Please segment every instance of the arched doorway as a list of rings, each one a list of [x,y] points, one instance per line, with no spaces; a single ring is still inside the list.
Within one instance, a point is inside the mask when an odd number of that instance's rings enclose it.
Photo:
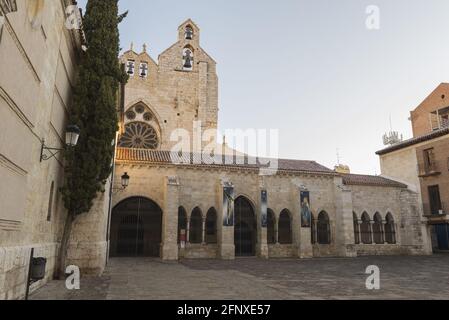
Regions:
[[[256,234],[257,230],[256,217],[252,206],[248,199],[244,197],[240,197],[235,200],[235,223],[234,232],[235,254],[237,257],[254,256],[256,255]]]
[[[159,257],[162,238],[162,211],[158,205],[153,201],[142,197],[132,197],[121,202],[112,210],[111,227],[111,257]]]

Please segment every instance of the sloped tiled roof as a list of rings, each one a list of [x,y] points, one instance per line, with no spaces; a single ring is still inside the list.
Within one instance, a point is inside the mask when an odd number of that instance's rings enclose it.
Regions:
[[[407,188],[407,185],[400,183],[396,181],[379,176],[364,175],[348,174],[343,174],[343,181],[345,185],[353,185],[376,186],[390,187],[403,188]]]
[[[236,168],[257,170],[259,169],[268,168],[267,164],[270,159],[258,159],[250,157],[236,157],[219,155],[214,158],[215,161],[202,161],[200,154],[190,153],[179,154],[175,152],[165,151],[158,151],[143,149],[138,149],[118,148],[116,157],[118,161],[123,161],[154,164],[166,164],[192,166],[201,167],[220,168]],[[278,159],[278,171],[303,172],[325,174],[337,175],[335,172],[321,165],[314,161],[296,160]]]
[[[449,134],[449,128],[443,128],[445,129],[438,130],[422,136],[414,138],[404,141],[382,150],[381,150],[375,153],[378,155],[383,155],[411,146],[437,138],[441,137],[445,135]]]

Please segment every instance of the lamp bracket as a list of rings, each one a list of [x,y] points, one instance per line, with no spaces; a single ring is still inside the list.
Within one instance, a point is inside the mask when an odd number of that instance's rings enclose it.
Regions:
[[[44,138],[41,143],[41,149],[40,162],[46,161],[56,157],[60,152],[64,150],[63,148],[55,148],[47,147],[45,144]],[[46,151],[50,154],[46,154],[45,152]]]

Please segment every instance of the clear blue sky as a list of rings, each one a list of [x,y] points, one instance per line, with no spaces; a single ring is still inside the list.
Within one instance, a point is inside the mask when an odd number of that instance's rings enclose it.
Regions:
[[[376,151],[383,148],[382,135],[390,129],[389,120],[391,115],[394,129],[403,133],[405,138],[411,137],[411,125],[408,120],[409,114],[439,83],[449,81],[449,1],[445,0],[302,0],[267,1],[263,0],[189,0],[120,0],[121,10],[129,10],[129,15],[121,26],[121,43],[125,50],[133,40],[137,48],[146,42],[153,58],[176,41],[178,25],[190,17],[200,26],[202,47],[218,62],[220,94],[220,129],[233,128],[280,128],[280,156],[286,158],[315,160],[331,168],[337,163],[336,148],[340,150],[341,162],[350,166],[354,173],[380,173]],[[367,5],[377,5],[380,9],[380,30],[370,31],[364,26],[367,16],[365,12]]]

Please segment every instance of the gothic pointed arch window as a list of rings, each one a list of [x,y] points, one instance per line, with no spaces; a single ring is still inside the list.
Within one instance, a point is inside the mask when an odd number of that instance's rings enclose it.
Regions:
[[[382,216],[377,212],[374,216],[373,231],[374,244],[383,244],[384,242],[383,237],[384,239],[383,230]]]
[[[385,232],[385,241],[389,244],[396,244],[397,242],[396,238],[395,221],[393,215],[390,213],[388,213],[386,217]]]
[[[197,207],[192,212],[190,219],[190,224],[189,239],[190,243],[195,244],[201,244],[202,242],[202,214],[201,210]]]
[[[137,103],[127,110],[124,117],[124,131],[121,136],[119,141],[118,146],[122,148],[149,149],[152,150],[157,150],[160,145],[160,127],[152,111],[143,103]]]
[[[217,242],[217,213],[215,209],[216,208],[211,208],[208,212],[206,218],[206,231],[205,238],[206,236],[205,242],[208,244],[216,244]]]
[[[329,216],[326,211],[322,211],[318,216],[317,225],[317,236],[318,244],[327,245],[331,243],[331,239],[330,222]]]
[[[159,141],[158,136],[156,130],[152,126],[145,123],[139,122],[133,122],[125,125],[125,131],[122,135],[119,142],[119,147],[126,148],[143,149],[147,149],[156,150],[159,145]]]
[[[189,46],[188,46],[183,49],[183,56],[182,54],[183,62],[183,70],[190,71],[194,70],[193,69],[194,57],[194,50]]]
[[[290,212],[286,209],[281,212],[278,225],[279,241],[280,244],[292,244],[292,233],[291,216]]]
[[[363,244],[372,244],[371,222],[371,221],[370,217],[367,212],[364,212],[362,216],[362,222],[360,226],[361,232],[361,240]]]

